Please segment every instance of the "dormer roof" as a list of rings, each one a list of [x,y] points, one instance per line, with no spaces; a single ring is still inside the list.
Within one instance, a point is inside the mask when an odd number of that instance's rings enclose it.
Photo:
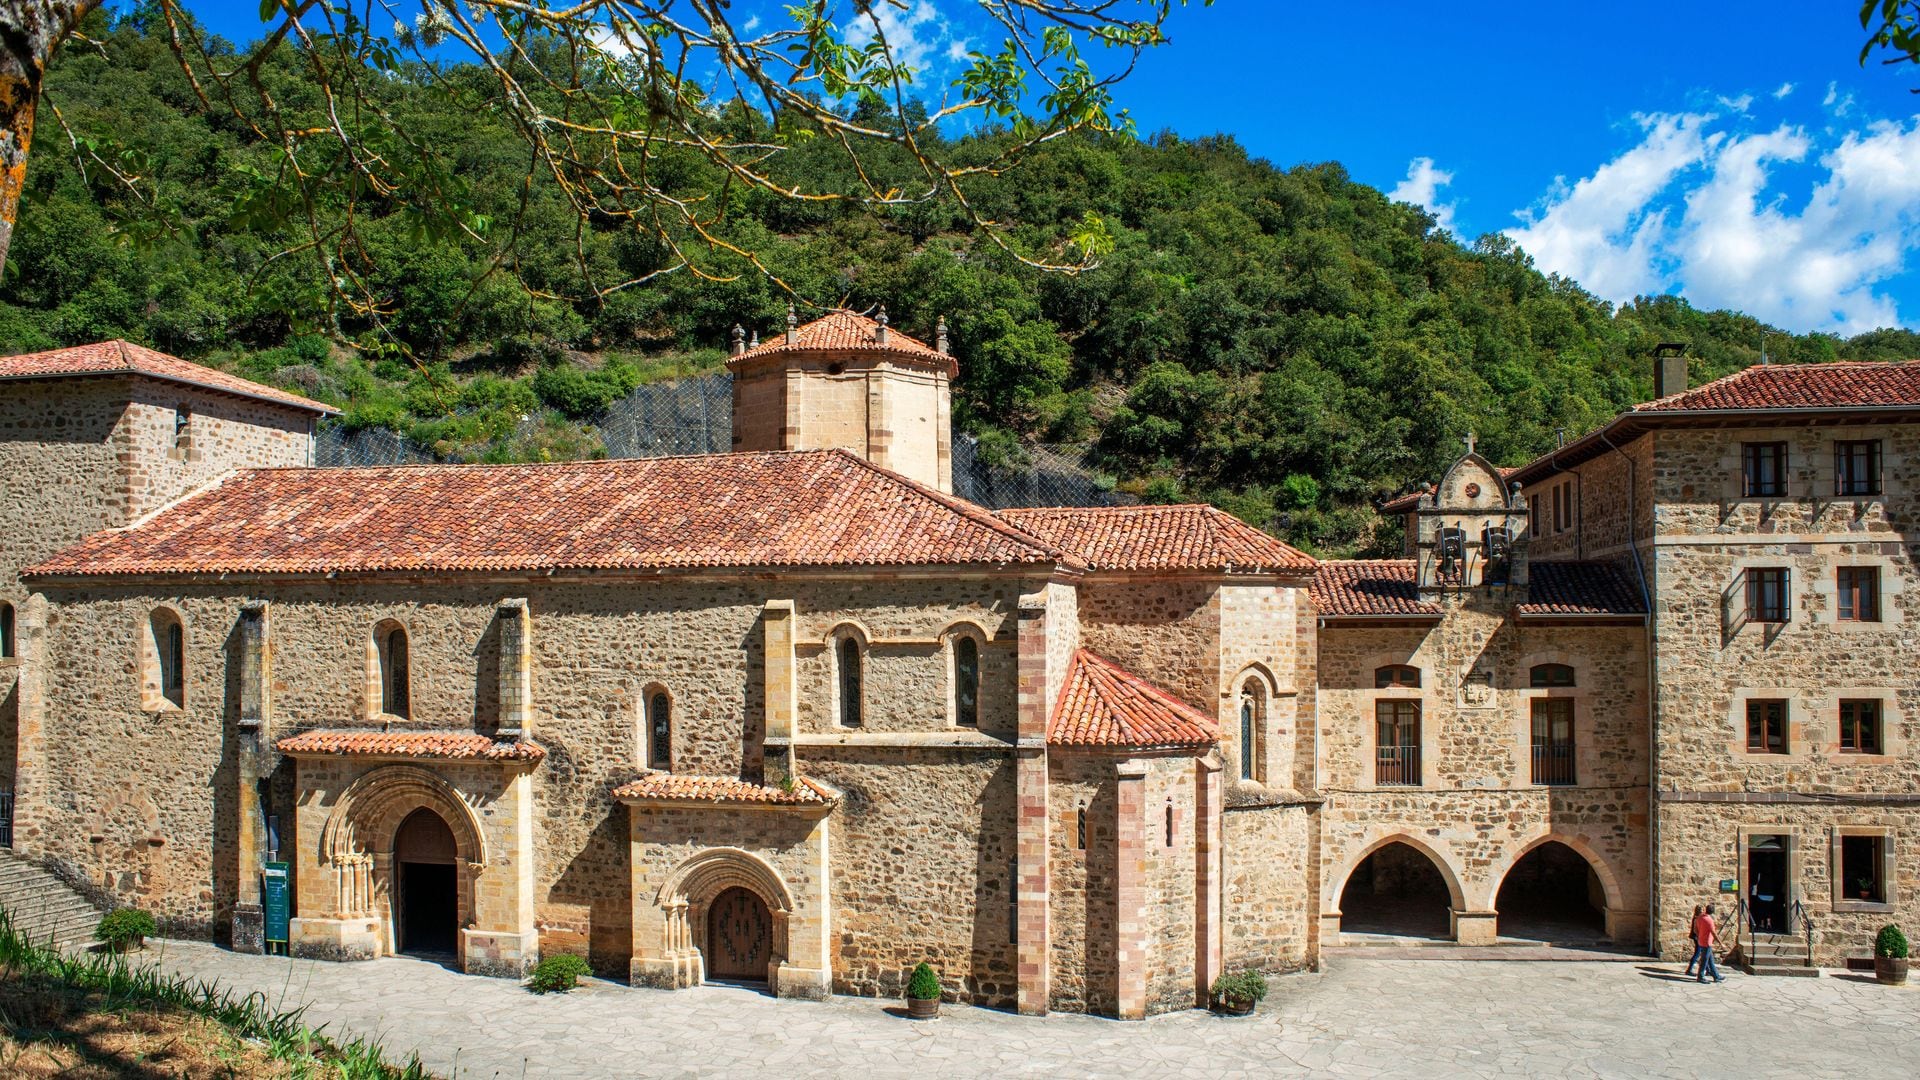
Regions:
[[[889,326],[882,337],[882,324],[874,318],[841,308],[795,328],[791,343],[784,331],[776,332],[769,339],[727,360],[732,369],[748,362],[782,356],[863,353],[885,354],[891,358],[944,368],[950,376],[958,371],[953,357]]]

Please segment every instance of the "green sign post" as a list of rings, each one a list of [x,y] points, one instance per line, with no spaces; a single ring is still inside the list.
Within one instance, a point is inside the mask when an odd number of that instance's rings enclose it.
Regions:
[[[269,862],[264,864],[263,875],[264,937],[268,953],[284,953],[288,951],[290,912],[290,868],[287,862]]]

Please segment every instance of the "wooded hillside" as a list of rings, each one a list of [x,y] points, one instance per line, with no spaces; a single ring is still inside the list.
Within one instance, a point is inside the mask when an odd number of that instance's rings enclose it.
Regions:
[[[887,217],[739,192],[698,161],[660,156],[656,182],[711,201],[727,239],[755,252],[807,302],[888,308],[894,326],[926,338],[944,313],[961,366],[956,422],[1009,459],[1033,441],[1084,445],[1129,490],[1149,500],[1208,500],[1321,554],[1392,550],[1397,538],[1371,508],[1382,498],[1431,479],[1472,429],[1493,459],[1516,464],[1651,394],[1651,350],[1658,341],[1690,342],[1698,382],[1756,361],[1764,325],[1736,312],[1702,312],[1671,296],[1614,307],[1538,269],[1500,236],[1465,245],[1332,163],[1275,167],[1224,136],[1186,139],[1165,133],[1138,141],[1060,139],[986,189],[983,210],[1043,251],[1093,214],[1107,220],[1117,242],[1098,270],[1073,277],[1032,271],[965,230],[951,206],[918,206]],[[137,199],[96,166],[83,173],[58,126],[41,133],[0,302],[0,350],[14,352],[121,336],[343,406],[346,425],[397,429],[448,460],[508,460],[596,453],[579,424],[640,382],[716,369],[735,322],[769,334],[782,324],[790,295],[745,265],[733,282],[672,275],[595,299],[593,287],[641,276],[664,259],[655,241],[606,225],[583,229],[555,185],[536,178],[504,122],[402,81],[388,87],[389,108],[426,133],[485,213],[480,236],[439,237],[400,212],[363,225],[372,279],[389,314],[378,323],[331,315],[318,261],[281,253],[299,239],[257,194],[277,155],[231,117],[202,110],[162,42],[136,18],[88,25],[97,44],[63,51],[47,83],[52,102],[84,147],[157,185]],[[1844,340],[1820,335],[1771,338],[1777,360],[1920,357],[1917,335],[1895,329]],[[782,170],[845,168],[827,147],[787,135]],[[279,87],[290,102],[305,92],[292,50],[282,50]],[[987,158],[1000,136],[987,132],[953,148]],[[716,110],[714,124],[754,125],[757,116]],[[511,250],[518,277],[487,269]]]

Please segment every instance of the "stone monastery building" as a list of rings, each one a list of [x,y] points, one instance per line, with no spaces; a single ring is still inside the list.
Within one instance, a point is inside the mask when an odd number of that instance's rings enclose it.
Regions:
[[[1715,899],[1736,912],[1745,950],[1806,948],[1823,965],[1866,954],[1879,924],[1920,922],[1920,596],[1912,558],[1920,508],[1920,363],[1763,366],[1690,390],[1683,359],[1659,358],[1661,396],[1520,469],[1498,469],[1470,448],[1430,489],[1389,504],[1408,521],[1405,559],[1324,563],[1203,505],[987,511],[950,495],[949,351],[841,311],[733,353],[735,454],[521,466],[313,468],[314,427],[329,407],[121,342],[0,359],[0,791],[12,792],[12,844],[108,901],[148,908],[169,928],[263,948],[262,863],[291,864],[294,952],[346,961],[404,951],[446,954],[472,973],[518,977],[541,954],[573,952],[646,986],[763,980],[776,995],[899,994],[914,963],[930,960],[953,1000],[1132,1017],[1196,1005],[1221,971],[1310,967],[1325,948],[1411,934],[1472,944],[1545,937],[1675,954],[1691,905]]]

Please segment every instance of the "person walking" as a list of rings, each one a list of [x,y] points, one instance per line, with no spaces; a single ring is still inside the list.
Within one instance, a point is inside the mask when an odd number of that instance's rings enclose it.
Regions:
[[[1694,930],[1694,926],[1704,912],[1704,906],[1696,904],[1687,925],[1686,933],[1690,946],[1690,957],[1684,974],[1693,976],[1699,960],[1699,952]]]
[[[1712,904],[1708,904],[1693,922],[1693,940],[1695,944],[1694,961],[1698,964],[1697,981],[1705,984],[1710,976],[1715,983],[1724,982],[1724,977],[1718,971],[1714,955],[1716,931]]]

